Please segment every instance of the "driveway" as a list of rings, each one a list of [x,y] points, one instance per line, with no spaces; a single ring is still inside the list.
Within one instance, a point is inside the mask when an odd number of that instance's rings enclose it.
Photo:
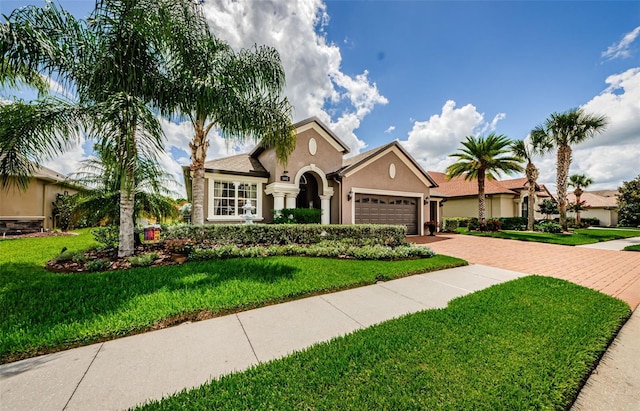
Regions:
[[[640,303],[640,253],[596,249],[512,240],[460,235],[438,235],[434,237],[418,237],[408,238],[412,242],[426,244],[432,248],[436,253],[458,257],[466,260],[470,263],[495,267],[524,273],[545,275],[563,279],[597,290],[626,301],[634,311]]]

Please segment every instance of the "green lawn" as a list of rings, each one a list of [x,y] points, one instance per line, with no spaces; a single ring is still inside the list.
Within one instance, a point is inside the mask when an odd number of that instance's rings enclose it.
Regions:
[[[141,407],[146,410],[201,410],[296,409],[351,410],[355,409],[440,410],[498,410],[569,409],[591,370],[630,313],[628,305],[621,301],[577,285],[553,278],[531,276],[492,287],[452,301],[446,309],[424,311],[368,328],[278,360],[256,366],[245,372],[228,375],[205,385]]]
[[[66,274],[49,273],[42,268],[44,263],[58,253],[63,246],[71,250],[85,248],[93,242],[90,234],[86,232],[75,237],[39,238],[0,241],[0,252],[3,257],[0,266],[0,361],[5,362],[147,330],[162,322],[178,322],[187,319],[217,315],[325,292],[373,283],[380,278],[389,279],[427,271],[467,264],[462,260],[446,256],[402,261],[366,261],[295,257],[282,257],[218,260],[170,266],[98,273]]]
[[[640,251],[640,244],[636,244],[638,245],[631,245],[624,248],[624,251]]]
[[[491,232],[477,232],[475,231],[469,232],[465,229],[459,232],[464,234],[478,236],[519,240],[524,241],[531,241],[573,246],[578,245],[590,244],[618,239],[640,236],[640,230],[629,229],[625,230],[615,229],[616,230],[598,229],[578,229],[574,230],[573,234],[556,234],[537,232],[509,231]]]

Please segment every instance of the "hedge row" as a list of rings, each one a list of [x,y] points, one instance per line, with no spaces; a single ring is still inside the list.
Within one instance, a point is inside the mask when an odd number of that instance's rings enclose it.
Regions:
[[[347,239],[352,242],[354,246],[373,245],[382,245],[392,247],[396,247],[405,243],[406,227],[402,226],[378,225],[326,225],[308,224],[292,225],[268,224],[236,225],[211,224],[213,225],[182,225],[169,227],[163,231],[163,239],[174,239],[187,238],[194,241],[195,245],[205,248],[215,245],[235,244],[240,245],[274,245],[297,244],[315,244],[325,240],[337,241]]]

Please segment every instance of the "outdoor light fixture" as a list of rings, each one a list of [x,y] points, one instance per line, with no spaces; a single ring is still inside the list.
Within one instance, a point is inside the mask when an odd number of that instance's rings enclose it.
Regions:
[[[351,188],[347,195],[348,202],[349,201],[351,201],[353,197],[353,192]]]
[[[429,197],[424,197],[423,202],[424,206],[425,205],[428,203],[429,199]]]

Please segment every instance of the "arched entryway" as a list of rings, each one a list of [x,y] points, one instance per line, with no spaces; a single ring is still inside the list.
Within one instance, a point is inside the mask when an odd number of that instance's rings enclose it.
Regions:
[[[296,208],[310,208],[321,209],[321,203],[319,189],[319,182],[314,173],[310,172],[306,172],[300,177],[299,186],[300,190],[296,198]]]

